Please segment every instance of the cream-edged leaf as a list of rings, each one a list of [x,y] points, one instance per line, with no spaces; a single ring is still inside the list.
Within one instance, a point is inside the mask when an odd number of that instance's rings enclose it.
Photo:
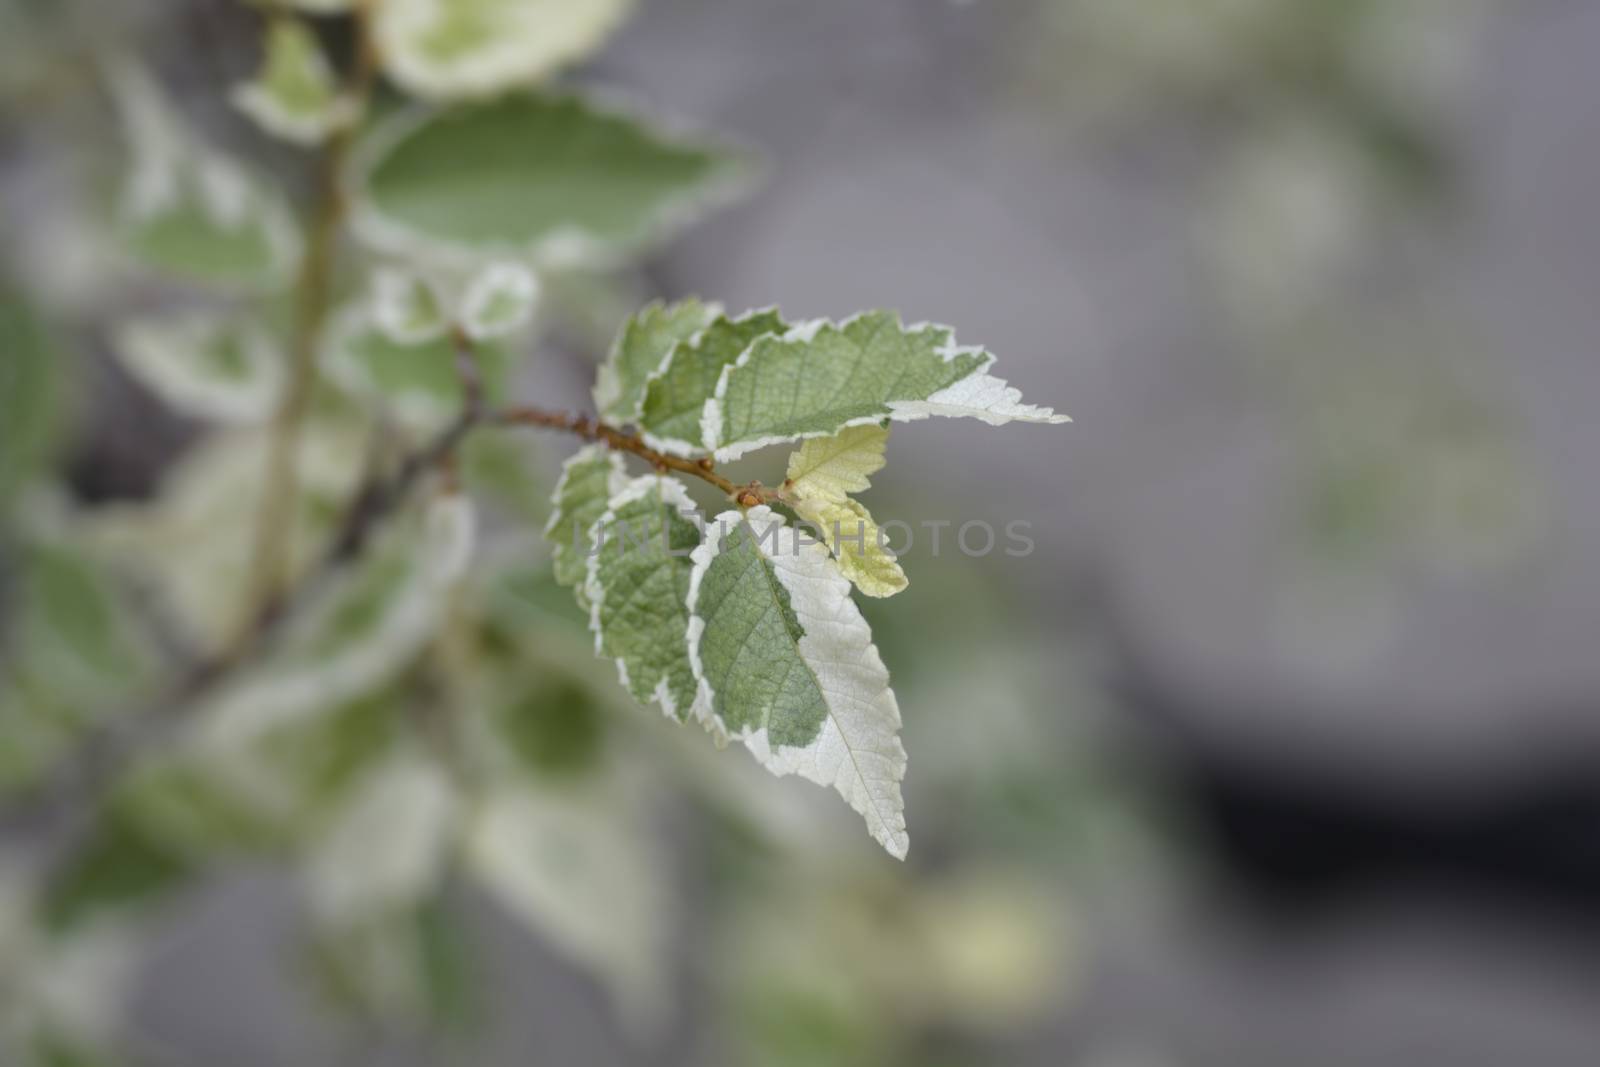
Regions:
[[[885,420],[910,421],[935,415],[975,417],[996,426],[1011,421],[1057,423],[1071,420],[1050,410],[1021,403],[1020,392],[987,373],[995,358],[982,348],[957,345],[950,328],[927,324],[905,327],[892,312],[863,313],[840,324],[816,321],[795,327],[782,336],[759,339],[724,371],[702,417],[702,434],[721,462],[771,444],[834,435],[844,429]]]
[[[200,741],[221,751],[236,750],[273,730],[301,722],[376,691],[413,660],[434,637],[447,614],[452,596],[471,558],[476,525],[468,498],[449,494],[432,502],[417,530],[399,530],[302,621],[275,657],[208,702],[205,714],[197,719]]]
[[[401,267],[384,266],[374,272],[371,283],[372,323],[392,342],[402,345],[418,345],[437,340],[445,335],[449,328],[449,321],[440,295],[432,283],[421,274]]]
[[[597,654],[615,660],[621,682],[640,703],[657,702],[668,716],[682,722],[690,717],[698,687],[688,659],[686,640],[688,617],[686,602],[693,566],[690,556],[700,539],[699,514],[681,482],[667,476],[645,475],[629,483],[609,503],[593,529],[599,548],[589,557],[585,587]]]
[[[516,332],[531,320],[539,297],[539,283],[534,274],[524,265],[511,262],[498,262],[489,265],[468,280],[463,293],[457,318],[464,332],[472,339],[480,342],[504,337]]]
[[[375,324],[372,308],[366,301],[358,301],[337,312],[324,337],[320,366],[335,384],[354,397],[381,405],[397,420],[411,427],[431,430],[457,416],[465,399],[456,367],[456,350],[448,336],[438,336],[419,344],[398,343]],[[510,352],[500,344],[488,343],[476,346],[475,355],[490,400],[502,395],[511,364]]]
[[[126,323],[117,333],[115,350],[126,370],[176,411],[197,418],[234,423],[257,423],[269,420],[277,409],[285,380],[284,358],[272,336],[255,323],[233,321],[217,314],[201,312]]]
[[[762,505],[744,513],[726,511],[708,528],[703,543],[694,551],[690,590],[689,654],[701,690],[698,699],[713,728],[743,742],[763,765],[779,776],[794,773],[835,790],[865,819],[870,834],[892,855],[903,859],[908,846],[900,785],[907,764],[899,737],[900,715],[888,676],[864,619],[850,596],[850,584],[826,550]]]
[[[817,531],[823,542],[834,555],[842,572],[863,594],[876,598],[892,596],[908,587],[908,581],[896,558],[888,551],[880,530],[865,507],[853,498],[820,500],[800,500],[795,505],[796,512]]]
[[[339,89],[336,76],[314,32],[301,20],[281,15],[272,20],[266,33],[264,63],[256,78],[233,89],[231,102],[270,135],[301,146],[312,147],[359,119],[359,105]]]
[[[323,922],[353,924],[367,917],[415,904],[434,890],[444,872],[458,809],[457,795],[449,778],[437,764],[414,752],[400,751],[370,771],[345,802],[312,850],[306,872],[306,889],[313,905]]]
[[[637,419],[647,442],[653,447],[674,454],[686,456],[707,452],[701,429],[701,420],[706,402],[712,398],[723,369],[735,361],[758,338],[783,332],[787,328],[776,309],[752,310],[734,319],[720,314],[699,331],[676,344],[648,381]]]
[[[228,157],[198,142],[181,122],[157,86],[143,71],[129,65],[115,65],[108,71],[108,83],[123,118],[133,157],[118,205],[117,231],[126,252],[142,265],[183,280],[223,287],[257,289],[279,287],[289,280],[299,257],[300,237],[292,214],[281,196]]]
[[[651,245],[742,182],[747,167],[739,157],[706,142],[663,135],[636,117],[574,95],[528,92],[443,110],[415,109],[400,114],[372,134],[356,168],[354,225],[359,235],[379,249],[407,259],[470,264],[508,258],[541,266],[609,265]]]
[[[622,802],[622,782],[587,782],[565,786],[503,786],[488,793],[478,805],[465,856],[472,874],[518,919],[577,964],[593,969],[609,985],[625,1013],[640,1021],[659,1017],[669,899],[663,874],[665,864],[653,837]]]
[[[374,37],[387,75],[415,96],[436,99],[489,96],[534,83],[597,50],[632,10],[633,0],[381,0],[372,12]]]
[[[672,304],[652,303],[631,317],[619,333],[598,373],[593,395],[596,407],[603,417],[617,423],[630,423],[636,420],[647,383],[679,343],[699,332],[720,313],[720,307],[691,298]]]
[[[561,584],[574,587],[581,604],[587,603],[583,592],[593,543],[589,534],[608,507],[607,503],[623,489],[628,480],[621,456],[598,443],[585,446],[566,461],[552,496],[552,510],[544,532],[549,541],[555,579]]]

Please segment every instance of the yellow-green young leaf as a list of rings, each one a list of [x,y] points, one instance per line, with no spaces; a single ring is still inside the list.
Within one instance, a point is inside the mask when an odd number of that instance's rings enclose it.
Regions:
[[[596,407],[603,417],[616,423],[636,422],[647,382],[662,366],[677,344],[695,335],[720,314],[720,306],[691,298],[674,304],[652,303],[630,318],[616,338],[605,362],[599,369],[593,394]]]
[[[870,489],[870,475],[882,468],[889,429],[885,426],[874,424],[848,428],[833,437],[809,440],[789,458],[786,487],[798,514],[815,528],[838,560],[842,572],[867,596],[887,597],[906,589],[908,582],[896,559],[887,551],[879,529],[864,506],[847,495]]]
[[[816,530],[837,559],[841,571],[863,594],[876,598],[889,597],[907,588],[908,581],[896,559],[886,548],[880,530],[865,507],[857,501],[846,498],[841,500],[801,501],[795,505],[797,513]]]
[[[334,72],[312,30],[299,19],[280,15],[273,19],[266,34],[264,63],[255,80],[236,87],[230,99],[268,134],[302,146],[314,146],[359,118],[357,102],[341,93]]]
[[[696,708],[714,730],[741,742],[775,775],[797,774],[835,790],[862,816],[871,835],[892,855],[903,858],[908,846],[900,785],[907,761],[899,738],[900,712],[869,628],[850,596],[850,585],[826,550],[762,505],[744,514],[731,510],[718,517],[692,555],[688,632],[689,660],[700,688]]]
[[[373,135],[356,169],[354,226],[376,248],[407,259],[470,264],[505,259],[544,265],[610,264],[651,245],[739,184],[747,168],[738,157],[707,143],[659,134],[633,115],[605,109],[574,95],[526,92],[491,101],[440,110],[417,109],[399,115]]]
[[[129,373],[178,412],[197,418],[243,424],[265,422],[276,412],[285,379],[284,357],[272,337],[258,324],[234,321],[206,312],[194,312],[160,320],[141,320],[125,324],[117,333],[116,353]]]
[[[118,232],[126,252],[142,265],[186,281],[233,288],[276,288],[288,281],[299,258],[300,238],[292,215],[282,198],[229,158],[197,142],[179,121],[153,82],[138,68],[117,65],[109,71],[108,83],[124,119],[134,159],[118,207]]]
[[[412,95],[433,99],[492,96],[513,88],[528,86],[595,51],[630,12],[634,0],[382,0],[372,12],[374,34],[386,73]]]
[[[845,429],[833,437],[808,440],[788,460],[786,488],[798,499],[817,501],[840,501],[850,494],[865,492],[870,486],[870,477],[885,465],[885,453],[889,432],[888,426],[869,424]]]

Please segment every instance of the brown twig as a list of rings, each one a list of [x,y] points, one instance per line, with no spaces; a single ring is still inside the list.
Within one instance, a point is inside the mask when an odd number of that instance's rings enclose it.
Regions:
[[[758,482],[739,484],[719,474],[710,458],[690,459],[671,455],[652,448],[637,433],[629,433],[581,414],[551,411],[530,407],[515,407],[496,412],[489,419],[494,423],[513,426],[530,426],[567,432],[589,441],[603,443],[613,450],[629,453],[642,459],[658,471],[672,471],[700,479],[714,486],[742,507],[781,501],[784,497],[781,491],[765,488]]]

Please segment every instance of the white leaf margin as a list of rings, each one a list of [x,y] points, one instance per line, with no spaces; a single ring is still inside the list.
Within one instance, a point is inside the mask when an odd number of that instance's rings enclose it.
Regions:
[[[125,370],[175,410],[187,415],[228,423],[249,425],[268,421],[277,409],[286,381],[285,360],[275,340],[263,327],[251,322],[230,323],[220,315],[199,311],[180,314],[167,319],[139,319],[124,323],[116,332],[114,350]],[[231,330],[235,332],[249,368],[244,379],[218,378],[189,365],[188,359]]]
[[[707,303],[706,308],[711,314],[707,325],[670,349],[659,365],[647,378],[640,396],[638,416],[642,417],[644,404],[649,394],[650,385],[667,374],[680,348],[696,347],[703,342],[705,334],[725,317],[730,325],[740,325],[760,315],[773,314],[782,319],[781,309],[776,305],[750,309],[737,316],[728,316],[721,304]],[[682,457],[690,457],[704,453],[705,447],[700,444],[657,435],[641,424],[639,428],[642,439],[653,449]],[[745,352],[763,338],[782,335],[773,333],[761,334],[746,347]]]
[[[681,515],[704,528],[703,517],[682,483],[675,478],[648,473],[629,481],[610,499],[606,510],[588,531],[588,539],[593,545],[597,532],[601,536],[617,522],[616,513],[622,507],[642,498],[659,487],[664,504],[676,507]],[[598,578],[599,553],[596,549],[587,558],[587,570],[584,591],[590,606],[589,627],[593,637],[596,657],[614,659],[620,684],[632,694],[632,688],[626,662],[622,657],[608,657],[605,651],[601,614],[604,608],[605,590]],[[666,678],[662,678],[650,697],[670,720],[678,722],[677,710]],[[702,704],[699,689],[686,717],[705,720],[710,706]],[[695,671],[697,683],[701,675]]]
[[[1022,403],[1020,390],[987,373],[997,358],[984,347],[958,345],[953,327],[927,322],[901,327],[902,335],[916,337],[932,331],[944,335],[936,350],[946,363],[973,354],[983,358],[970,375],[919,401],[889,401],[883,412],[851,419],[829,430],[770,435],[746,441],[723,443],[725,397],[733,373],[747,365],[758,345],[767,338],[758,339],[724,369],[712,398],[706,400],[702,415],[702,435],[716,462],[729,462],[751,452],[774,445],[834,435],[848,428],[889,420],[909,422],[936,416],[977,418],[995,427],[1014,421],[1048,424],[1070,423],[1072,419],[1049,408]],[[871,312],[863,311],[837,323],[822,318],[797,324],[776,339],[777,343],[810,342],[823,327],[842,331]]]
[[[818,736],[808,746],[771,746],[765,726],[726,736],[744,743],[757,760],[777,777],[793,774],[837,791],[864,819],[871,836],[897,859],[905,859],[909,846],[901,787],[908,761],[899,733],[903,722],[888,675],[865,620],[850,595],[851,584],[826,549],[762,504],[746,512],[724,511],[706,528],[704,538],[691,557],[694,564],[688,596],[689,617],[688,655],[699,687],[695,705],[719,733],[727,733],[712,711],[713,694],[699,653],[706,621],[695,613],[702,580],[730,531],[745,523],[791,599],[791,608],[805,631],[799,642],[800,656],[815,672],[829,710]],[[878,765],[871,774],[862,767],[863,757]],[[765,550],[766,539],[773,539],[773,551]]]
[[[764,158],[753,148],[720,135],[716,137],[683,119],[657,114],[633,98],[615,90],[588,88],[581,93],[523,89],[555,99],[577,99],[595,115],[634,122],[662,142],[723,157],[722,167],[697,187],[665,200],[642,230],[619,240],[599,240],[579,227],[564,227],[528,244],[498,243],[479,246],[432,237],[384,213],[365,193],[373,172],[395,147],[433,120],[453,110],[439,105],[420,104],[397,111],[364,136],[353,156],[346,184],[352,232],[369,247],[404,260],[469,270],[496,260],[516,260],[537,268],[564,269],[611,269],[623,266],[642,249],[664,243],[717,210],[739,200],[758,184],[766,169]]]

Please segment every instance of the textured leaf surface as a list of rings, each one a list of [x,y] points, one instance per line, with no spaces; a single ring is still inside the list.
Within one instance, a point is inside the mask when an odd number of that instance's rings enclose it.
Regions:
[[[799,326],[782,336],[758,340],[722,373],[713,402],[707,405],[703,421],[703,436],[719,460],[731,460],[751,450],[778,442],[832,435],[846,428],[886,419],[909,421],[934,415],[976,417],[996,426],[1010,421],[1063,422],[1070,420],[1044,408],[1022,404],[1019,392],[986,372],[995,358],[982,348],[957,346],[950,328],[926,324],[906,328],[892,312],[865,313],[838,325],[818,321]]]
[[[693,565],[689,555],[699,542],[699,527],[688,516],[697,512],[681,483],[669,477],[648,475],[632,481],[609,503],[595,530],[603,537],[598,551],[589,559],[586,585],[597,654],[615,659],[621,682],[640,702],[657,702],[669,717],[688,719],[698,688],[686,649],[688,618],[686,602]]]
[[[599,370],[594,393],[596,408],[603,417],[616,423],[630,423],[637,419],[646,384],[678,343],[690,337],[710,323],[721,310],[717,305],[708,305],[692,298],[670,305],[653,303],[631,317],[615,341],[606,361]]]
[[[268,420],[276,410],[284,383],[284,360],[273,338],[257,325],[235,322],[203,311],[161,320],[146,320],[128,323],[118,332],[116,352],[129,373],[180,413],[194,417],[238,423],[254,423]]]
[[[354,102],[340,93],[334,72],[312,30],[298,19],[279,16],[272,21],[267,31],[263,67],[255,80],[235,88],[231,101],[270,135],[304,146],[314,146],[358,117]]]
[[[814,527],[836,559],[843,574],[865,595],[880,598],[891,596],[907,588],[908,580],[895,557],[888,552],[879,527],[863,504],[853,499],[817,501],[801,501],[795,505],[797,513]]]
[[[573,587],[580,593],[580,602],[588,570],[588,551],[593,542],[589,538],[590,530],[606,511],[608,502],[624,488],[627,480],[622,457],[601,445],[589,445],[567,459],[553,495],[553,509],[544,532],[550,542],[554,574],[561,584]]]
[[[733,363],[757,338],[785,331],[785,325],[775,309],[752,311],[734,320],[720,314],[699,332],[679,342],[648,381],[638,421],[652,447],[680,455],[692,455],[707,451],[700,426],[706,403],[712,399],[724,368]]]
[[[885,452],[889,434],[888,427],[870,424],[846,429],[833,437],[808,440],[790,458],[787,468],[787,487],[798,499],[821,501],[837,501],[870,488],[870,477],[885,465]]]
[[[412,94],[433,99],[492,95],[534,82],[597,49],[632,9],[632,0],[384,0],[374,8],[374,32],[388,75]]]
[[[232,160],[198,143],[180,122],[149,77],[131,67],[117,67],[112,72],[111,85],[128,133],[134,159],[119,205],[118,229],[126,250],[144,265],[185,280],[224,286],[261,288],[279,286],[288,279],[299,256],[299,234],[285,202]]]
[[[613,260],[652,242],[724,190],[743,168],[732,155],[705,144],[663,138],[629,115],[602,110],[575,96],[523,93],[486,103],[402,116],[375,136],[360,178],[356,227],[370,242],[392,252],[461,260],[505,258],[564,264]]]
[[[849,595],[850,584],[821,545],[797,537],[797,531],[763,505],[743,516],[735,510],[720,515],[695,553],[690,593],[689,657],[701,687],[699,699],[716,727],[744,743],[764,766],[780,776],[793,773],[834,789],[865,819],[870,834],[893,855],[903,858],[908,847],[900,786],[907,762],[899,737],[900,713],[868,626]]]

